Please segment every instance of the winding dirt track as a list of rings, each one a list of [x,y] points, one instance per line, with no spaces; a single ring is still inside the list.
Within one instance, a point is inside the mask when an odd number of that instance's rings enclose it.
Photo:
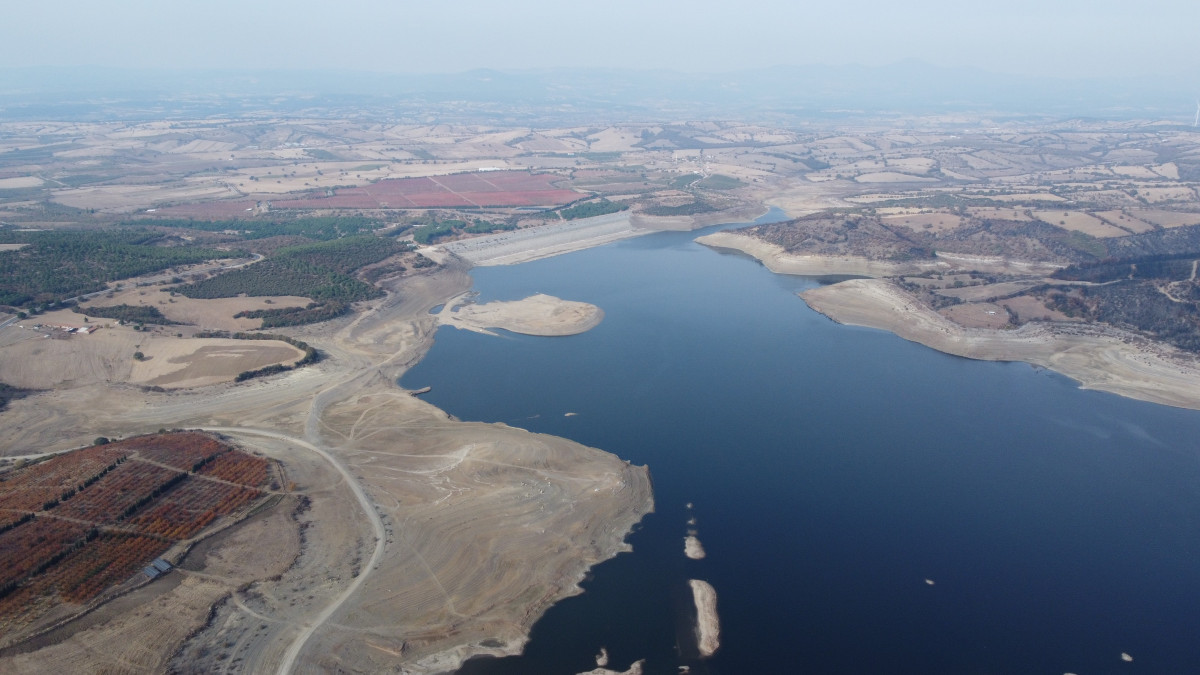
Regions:
[[[382,558],[385,545],[385,530],[381,519],[359,483],[345,466],[324,449],[307,441],[269,430],[228,427],[210,428],[210,430],[231,435],[249,435],[266,437],[294,444],[308,449],[319,455],[338,471],[354,493],[371,524],[376,538],[374,550],[368,563],[350,585],[327,605],[318,615],[308,622],[286,651],[277,671],[281,675],[290,673],[298,656],[313,633],[322,625],[359,589]]]

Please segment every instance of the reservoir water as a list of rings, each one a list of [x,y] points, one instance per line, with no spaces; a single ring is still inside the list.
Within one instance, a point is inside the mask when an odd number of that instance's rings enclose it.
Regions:
[[[607,315],[597,329],[573,337],[486,336],[442,327],[430,352],[400,383],[407,388],[434,387],[425,398],[460,419],[498,422],[570,438],[651,468],[657,508],[628,539],[634,550],[596,567],[582,594],[555,605],[535,626],[523,656],[468,661],[463,674],[578,673],[592,669],[603,645],[617,671],[646,658],[646,673],[789,673],[1200,673],[1200,414],[1077,389],[1069,379],[1025,364],[979,362],[948,356],[877,330],[840,326],[810,310],[796,294],[817,281],[773,274],[749,258],[697,246],[694,232],[657,234],[517,266],[474,270],[479,302],[519,299],[538,292],[599,305]],[[707,662],[694,658],[688,578],[709,580],[719,596],[722,648]],[[708,557],[692,561],[683,555],[683,539],[691,516]]]

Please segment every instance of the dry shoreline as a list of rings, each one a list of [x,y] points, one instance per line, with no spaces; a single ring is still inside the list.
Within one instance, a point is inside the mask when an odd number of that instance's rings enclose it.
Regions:
[[[1128,332],[1105,326],[1073,324],[1031,323],[1012,330],[963,328],[942,316],[890,281],[873,278],[854,279],[804,292],[801,297],[813,309],[840,323],[881,329],[943,352],[980,360],[1019,361],[1045,367],[1078,381],[1081,388],[1100,390],[1139,400],[1200,410],[1200,363],[1191,355]],[[721,232],[696,239],[701,244],[748,253],[776,273],[802,275],[857,275],[873,277],[907,274],[966,261],[986,270],[1041,273],[1053,270],[1053,266],[984,258],[946,257],[946,262],[899,264],[862,259],[786,255],[780,247],[741,234]]]
[[[132,614],[82,630],[49,647],[0,661],[0,670],[16,672],[71,672],[87,662],[91,668],[116,668],[134,658],[148,670],[168,670],[171,655],[190,644],[230,643],[246,671],[274,672],[294,658],[298,673],[330,670],[446,672],[475,654],[519,654],[533,624],[553,603],[579,592],[578,584],[593,565],[629,548],[624,538],[654,505],[648,471],[595,448],[502,425],[461,422],[396,387],[397,378],[429,349],[439,320],[429,310],[465,292],[471,283],[464,267],[449,267],[384,283],[388,296],[343,319],[285,331],[323,351],[327,357],[313,366],[258,380],[155,392],[135,385],[97,381],[40,393],[11,403],[0,426],[0,455],[27,455],[81,446],[97,436],[120,437],[167,428],[219,428],[249,449],[282,459],[313,506],[304,551],[283,578],[257,580],[253,594],[217,605],[205,631],[195,632],[210,609],[194,597],[195,583],[165,590],[158,603],[180,609],[162,628],[133,630]],[[190,649],[199,670],[218,669],[221,650]],[[368,518],[346,482],[352,479],[379,519]],[[238,554],[252,558],[266,554],[250,547]],[[114,644],[101,654],[89,645]],[[178,641],[195,633],[199,642]]]

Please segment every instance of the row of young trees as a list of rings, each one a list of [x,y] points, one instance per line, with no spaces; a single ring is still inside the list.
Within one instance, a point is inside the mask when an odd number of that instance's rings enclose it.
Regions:
[[[27,496],[9,503],[28,502],[28,496],[67,489],[73,493],[48,513],[24,514],[20,522],[0,531],[0,631],[15,621],[25,621],[51,610],[58,601],[86,602],[117,582],[124,581],[168,548],[174,539],[194,536],[214,519],[233,512],[258,498],[270,467],[267,460],[233,449],[211,436],[190,432],[142,436],[75,451],[0,475],[0,497]],[[103,528],[124,518],[124,526],[141,530],[135,533]],[[148,461],[192,469],[192,473],[163,468]],[[201,477],[210,476],[239,483],[235,486]],[[54,515],[71,516],[71,521]]]

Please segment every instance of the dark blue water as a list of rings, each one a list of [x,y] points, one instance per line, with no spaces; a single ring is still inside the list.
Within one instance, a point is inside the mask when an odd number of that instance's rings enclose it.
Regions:
[[[428,400],[461,419],[497,421],[570,438],[651,467],[658,510],[629,538],[635,550],[596,567],[583,595],[563,601],[540,620],[522,657],[472,660],[462,673],[574,673],[594,668],[593,655],[604,645],[618,670],[643,657],[649,673],[675,673],[685,664],[695,673],[1200,673],[1200,414],[1079,390],[1071,380],[1027,365],[978,362],[947,356],[879,331],[837,325],[807,308],[795,293],[817,282],[772,274],[747,257],[718,253],[691,242],[696,233],[664,233],[513,267],[475,270],[479,301],[518,299],[537,292],[597,304],[607,313],[601,326],[568,338],[492,337],[442,328],[429,355],[401,383],[410,388],[433,385]],[[723,647],[707,663],[694,659],[687,578],[706,578],[718,591]],[[681,553],[686,521],[693,513],[708,558],[692,562]]]

